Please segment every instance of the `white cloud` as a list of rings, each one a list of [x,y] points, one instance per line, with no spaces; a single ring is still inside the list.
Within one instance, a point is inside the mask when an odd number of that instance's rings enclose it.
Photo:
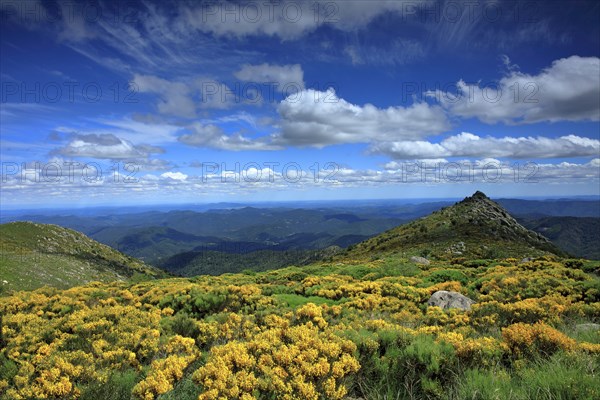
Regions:
[[[273,65],[266,63],[258,65],[252,65],[246,64],[242,66],[240,70],[235,72],[234,76],[241,81],[250,82],[276,84],[276,88],[281,91],[286,91],[286,87],[292,86],[299,89],[304,89],[304,73],[300,64],[288,65]]]
[[[145,201],[149,198],[169,199],[174,201],[197,200],[199,196],[213,196],[234,195],[236,199],[259,193],[304,191],[313,189],[336,190],[347,188],[371,188],[386,187],[406,189],[407,185],[429,187],[434,185],[477,184],[499,184],[514,185],[535,183],[585,188],[597,188],[600,183],[600,157],[581,164],[564,162],[546,164],[502,162],[494,159],[465,160],[454,163],[421,163],[413,161],[398,162],[383,169],[355,169],[343,165],[333,174],[323,170],[316,179],[312,170],[307,170],[306,164],[298,181],[294,174],[284,174],[282,166],[271,168],[249,164],[242,168],[231,165],[223,167],[217,166],[213,172],[194,175],[170,171],[159,175],[151,174],[113,174],[113,164],[98,166],[106,173],[94,180],[94,171],[85,172],[81,168],[68,174],[63,166],[63,176],[48,176],[43,166],[29,166],[25,173],[6,174],[2,189],[2,204],[41,204],[51,197],[71,202],[86,201],[97,199],[112,203],[119,200],[127,202]],[[53,159],[54,164],[62,165],[62,159]],[[227,169],[226,173],[220,168]]]
[[[350,59],[353,65],[357,65],[366,64],[378,66],[392,66],[408,64],[424,58],[426,51],[422,43],[418,41],[406,39],[396,39],[383,43],[376,45],[349,45],[344,48],[344,52]]]
[[[203,4],[192,7],[182,7],[182,22],[185,26],[218,36],[226,36],[241,37],[257,35],[277,36],[284,40],[292,40],[311,32],[324,25],[344,31],[355,31],[365,27],[379,16],[392,12],[402,13],[407,11],[407,7],[415,8],[423,4],[431,3],[426,0],[385,0],[330,2],[318,3],[306,0],[287,0],[279,2],[261,2],[239,3],[231,1],[224,1],[208,4]]]
[[[52,152],[56,154],[69,157],[76,157],[102,159],[135,159],[146,158],[151,154],[164,153],[164,150],[158,147],[144,144],[136,145],[127,140],[123,139],[111,134],[78,134],[65,146],[57,149]]]
[[[368,143],[381,141],[414,140],[443,132],[450,127],[442,108],[435,106],[430,106],[425,103],[418,103],[408,107],[399,107],[378,108],[370,104],[361,106],[352,104],[337,96],[332,88],[324,92],[309,89],[290,96],[279,104],[278,111],[281,117],[281,130],[273,139],[274,143],[296,146],[307,146],[322,147],[328,145],[343,143]]]
[[[211,124],[206,125],[196,122],[191,124],[187,127],[192,133],[182,135],[178,140],[185,144],[196,147],[207,147],[219,149],[235,151],[248,150],[276,150],[282,148],[269,143],[267,140],[259,138],[260,139],[251,140],[239,133],[230,134],[226,134],[221,127]]]
[[[159,95],[160,100],[157,106],[160,113],[190,118],[196,116],[196,108],[194,102],[191,97],[191,91],[190,86],[180,82],[172,82],[155,76],[135,74],[133,80],[140,92],[145,93],[154,93]]]
[[[193,81],[193,86],[199,98],[199,107],[203,109],[227,109],[242,102],[239,92],[231,89],[226,84],[210,78],[198,78]]]
[[[87,27],[85,16],[84,18],[84,13],[74,12],[73,4],[68,2],[57,2],[61,10],[61,15],[66,16],[61,19],[60,31],[58,35],[59,40],[63,41],[80,42],[95,38],[95,33]],[[39,4],[40,8],[43,5]]]
[[[132,142],[134,144],[141,144],[160,145],[175,142],[177,141],[177,133],[182,127],[164,122],[161,119],[150,116],[141,116],[137,115],[132,118],[110,119],[105,118],[91,120],[99,126],[92,128],[80,129],[70,126],[60,126],[54,129],[55,132],[76,136],[81,134],[110,135]]]
[[[350,58],[353,65],[359,65],[364,64],[364,60],[359,52],[359,50],[357,46],[349,45],[344,48],[344,53],[346,53]]]
[[[182,182],[187,180],[188,177],[189,176],[180,172],[170,172],[170,171],[164,173],[160,175],[160,177]]]
[[[197,114],[197,109],[226,109],[237,103],[241,103],[240,94],[232,90],[226,85],[211,78],[198,78],[192,79],[188,82],[171,81],[151,75],[143,75],[135,74],[133,80],[140,92],[157,94],[159,99],[157,106],[159,113],[166,115],[188,118],[194,118]]]
[[[450,157],[489,157],[523,159],[558,158],[595,156],[600,155],[600,141],[574,135],[563,136],[558,138],[534,137],[505,137],[501,138],[487,137],[482,137],[469,133],[464,132],[457,135],[449,137],[438,143],[434,143],[426,141],[403,141],[374,144],[371,148],[371,152],[385,154],[395,159],[430,159]]]
[[[431,91],[426,94],[435,98],[452,114],[466,118],[475,117],[486,123],[494,123],[501,122],[509,124],[566,121],[600,120],[600,57],[571,57],[557,60],[537,75],[530,75],[512,70],[495,85],[483,88],[478,84],[469,84],[461,80],[457,83],[458,91],[456,95],[441,91]]]

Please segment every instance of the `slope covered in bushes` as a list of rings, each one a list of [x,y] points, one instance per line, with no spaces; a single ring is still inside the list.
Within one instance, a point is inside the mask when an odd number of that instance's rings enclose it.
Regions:
[[[96,283],[63,291],[46,288],[0,298],[4,326],[0,356],[0,396],[5,399],[38,398],[122,399],[130,397],[142,399],[268,399],[423,398],[446,399],[530,399],[534,398],[595,399],[600,393],[600,332],[594,323],[600,322],[600,281],[596,274],[598,263],[562,260],[548,256],[522,263],[515,259],[434,261],[429,265],[417,265],[405,259],[391,256],[362,263],[351,261],[290,268],[268,272],[115,284]],[[428,298],[437,290],[455,290],[477,301],[469,311],[426,306]]]

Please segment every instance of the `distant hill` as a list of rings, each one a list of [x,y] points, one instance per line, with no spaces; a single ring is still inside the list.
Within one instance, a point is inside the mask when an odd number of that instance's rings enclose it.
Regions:
[[[163,208],[153,211],[132,208],[129,213],[114,209],[100,210],[110,214],[88,213],[66,210],[59,214],[43,213],[22,218],[36,222],[55,224],[82,232],[91,238],[154,266],[171,265],[177,255],[182,254],[185,260],[193,253],[201,258],[210,253],[211,265],[200,269],[212,271],[229,270],[237,264],[240,270],[255,264],[262,252],[274,261],[272,265],[283,266],[284,259],[304,259],[302,252],[313,253],[317,250],[335,246],[343,248],[354,245],[398,226],[430,214],[456,202],[447,199],[434,202],[395,199],[387,201],[343,202],[324,202],[305,208],[294,208],[302,204],[284,203],[267,207],[243,207],[238,204],[226,209],[227,204],[217,206],[167,211]],[[521,221],[531,221],[551,216],[600,217],[600,202],[592,199],[553,199],[541,200],[497,199],[497,203],[508,213]],[[563,219],[560,228],[570,234],[561,236],[564,240],[551,239],[560,247],[572,254],[590,257],[590,249],[584,248],[593,237],[586,238],[587,229],[568,227],[570,223],[579,224],[576,219]],[[9,213],[3,220],[17,217]],[[429,246],[422,246],[425,252]],[[216,258],[215,253],[223,253]]]
[[[28,290],[47,285],[59,288],[65,288],[83,284],[92,281],[104,281],[125,280],[138,273],[143,278],[165,277],[165,273],[157,268],[151,267],[136,259],[123,254],[76,231],[58,226],[28,222],[12,222],[0,225],[0,279],[3,289],[20,290]]]
[[[574,256],[589,259],[600,260],[600,218],[596,218],[588,217],[584,218],[570,217],[544,217],[542,218],[524,218],[519,220],[523,225],[532,230],[542,234],[563,250]]]
[[[130,216],[118,216],[119,224],[112,224],[111,217],[101,221],[90,220],[86,230],[92,238],[153,265],[161,265],[168,259],[178,254],[193,251],[210,251],[238,254],[264,250],[278,251],[305,250],[316,250],[334,246],[344,247],[367,239],[406,220],[375,214],[332,213],[332,210],[261,209],[247,207],[242,209],[230,210],[213,210],[203,213],[180,211],[155,215],[138,215],[135,219]],[[81,225],[81,219],[63,219],[64,223],[72,222]],[[230,264],[230,257],[223,255],[224,264]],[[96,221],[99,225],[93,226]]]
[[[560,199],[532,200],[514,199],[497,199],[496,202],[498,203],[514,216],[561,216],[584,217],[600,217],[600,201],[596,200]]]
[[[427,216],[392,229],[349,248],[345,257],[358,258],[393,252],[442,258],[462,257],[490,258],[535,256],[546,253],[563,254],[561,250],[540,234],[529,230],[518,223],[505,209],[481,192],[476,192],[473,196],[468,197],[452,206],[443,208]]]
[[[218,275],[226,273],[237,273],[247,270],[258,272],[276,269],[292,265],[301,266],[328,259],[342,250],[336,246],[333,246],[319,250],[259,250],[242,253],[232,253],[208,250],[184,252],[171,257],[158,265],[165,270],[177,275],[186,276],[209,275]]]

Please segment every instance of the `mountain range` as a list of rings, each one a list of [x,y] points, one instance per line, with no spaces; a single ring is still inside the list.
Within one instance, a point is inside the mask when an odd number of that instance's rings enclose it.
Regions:
[[[187,226],[187,233],[167,227],[136,228],[118,239],[121,246],[130,253],[141,252],[148,257],[160,258],[163,248],[170,255],[157,264],[163,269],[150,266],[73,230],[53,225],[28,222],[14,222],[0,225],[2,280],[7,280],[9,288],[29,289],[45,285],[67,287],[95,280],[105,281],[129,279],[133,276],[143,279],[159,278],[171,273],[188,276],[237,272],[244,270],[261,271],[292,265],[307,265],[320,260],[373,258],[386,254],[397,254],[403,257],[416,255],[436,259],[472,258],[535,257],[547,254],[568,255],[541,234],[528,229],[515,220],[504,208],[479,191],[472,196],[434,212],[429,215],[395,227],[357,243],[343,242],[344,236],[358,240],[368,235],[351,234],[351,228],[358,226],[364,233],[373,227],[363,218],[349,213],[325,214],[318,210],[288,212],[254,209],[236,210],[233,215],[249,214],[256,218],[280,213],[280,222],[302,229],[317,225],[324,219],[329,228],[337,227],[339,246],[322,247],[330,243],[331,235],[305,233],[286,236],[283,240],[266,232],[289,232],[286,228],[269,225],[253,226],[249,217],[239,223],[253,233],[255,241],[232,241],[210,236],[200,236],[190,232],[207,232],[207,228],[197,227],[188,219],[198,223],[198,214],[189,213],[187,222],[178,214],[179,228]],[[211,215],[213,219],[224,222],[232,212],[223,210]],[[558,229],[539,223],[536,228],[553,234]],[[230,234],[237,232],[230,221],[223,229]],[[314,248],[301,247],[302,240],[308,241]],[[112,228],[102,228],[97,234],[105,234]],[[592,219],[589,223],[592,228],[596,227]],[[321,249],[314,244],[321,241]],[[593,248],[593,241],[586,245]]]

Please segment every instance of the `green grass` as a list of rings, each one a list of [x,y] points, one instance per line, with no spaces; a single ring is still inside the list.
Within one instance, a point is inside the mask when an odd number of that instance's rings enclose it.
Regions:
[[[106,383],[96,382],[91,384],[83,389],[81,397],[78,398],[81,400],[116,400],[131,399],[131,392],[138,379],[138,375],[135,371],[129,370],[128,371],[118,372],[113,372]]]
[[[93,240],[78,232],[53,225],[49,225],[25,222],[17,222],[0,225],[0,284],[5,292],[11,290],[29,290],[45,286],[49,286],[63,289],[83,284],[92,281],[100,281],[107,282],[127,279],[135,275],[139,278],[140,274],[150,278],[167,276],[165,273]]]
[[[489,370],[473,369],[466,370],[456,385],[456,389],[449,399],[498,400],[594,400],[600,398],[600,380],[598,376],[600,369],[600,360],[596,357],[581,354],[573,355],[557,353],[548,360],[540,360],[516,370],[511,370],[501,367]]]
[[[336,301],[318,296],[309,296],[307,297],[295,294],[276,294],[272,296],[280,301],[285,303],[292,308],[296,308],[305,304],[309,303],[313,303],[317,305],[325,304],[330,305],[339,304],[340,301]]]

